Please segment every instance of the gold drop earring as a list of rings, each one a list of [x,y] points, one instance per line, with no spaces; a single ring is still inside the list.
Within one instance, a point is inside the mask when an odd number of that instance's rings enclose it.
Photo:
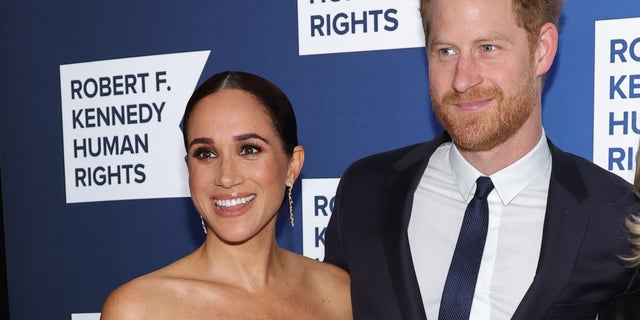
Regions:
[[[294,218],[293,207],[292,188],[293,184],[294,183],[290,182],[286,185],[288,188],[288,195],[289,211],[289,215],[290,223],[291,227],[294,227]]]
[[[204,219],[202,215],[200,215],[201,223],[202,228],[205,235],[207,235],[207,229]]]

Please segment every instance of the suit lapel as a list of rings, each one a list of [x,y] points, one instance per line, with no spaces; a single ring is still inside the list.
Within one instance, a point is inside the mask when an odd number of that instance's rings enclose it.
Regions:
[[[390,276],[399,308],[402,313],[404,319],[426,319],[425,313],[413,265],[408,239],[407,229],[410,218],[414,193],[425,169],[429,158],[436,148],[448,138],[443,135],[430,142],[418,146],[410,152],[393,166],[396,173],[389,181],[386,190],[387,191],[382,200],[382,217],[381,232],[383,245]]]
[[[572,159],[549,142],[552,156],[552,171],[549,188],[540,257],[535,277],[525,296],[518,307],[512,319],[540,319],[544,318],[562,290],[570,276],[586,230],[588,216],[586,208],[580,208],[580,202],[589,196],[575,164]]]

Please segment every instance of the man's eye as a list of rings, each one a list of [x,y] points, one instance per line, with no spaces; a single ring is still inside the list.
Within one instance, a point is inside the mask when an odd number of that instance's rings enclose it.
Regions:
[[[483,51],[486,52],[490,52],[496,50],[497,47],[494,45],[483,45],[482,48]]]
[[[445,56],[449,56],[455,54],[455,51],[451,48],[444,48],[439,50],[441,55]]]

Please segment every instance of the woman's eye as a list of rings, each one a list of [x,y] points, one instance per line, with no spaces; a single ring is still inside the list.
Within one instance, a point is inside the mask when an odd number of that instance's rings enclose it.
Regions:
[[[240,155],[255,155],[261,152],[262,149],[260,147],[253,145],[243,145],[240,150]]]
[[[194,157],[200,159],[209,159],[214,158],[216,157],[215,153],[210,150],[204,149],[198,149],[194,151]]]

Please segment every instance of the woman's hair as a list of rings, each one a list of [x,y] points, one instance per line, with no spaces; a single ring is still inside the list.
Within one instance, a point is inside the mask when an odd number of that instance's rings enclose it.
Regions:
[[[259,76],[245,72],[235,71],[226,71],[214,75],[201,84],[194,92],[187,103],[182,120],[182,129],[185,148],[188,148],[187,131],[191,114],[198,102],[205,97],[225,89],[236,89],[244,91],[250,94],[257,99],[267,112],[271,120],[274,130],[281,140],[283,145],[284,151],[287,155],[291,156],[295,147],[298,145],[297,126],[295,115],[291,104],[284,92],[271,82]]]
[[[640,144],[639,142],[638,149],[638,150],[636,154],[636,166],[634,184],[634,188],[636,193],[640,196]]]
[[[563,5],[563,0],[513,0],[512,2],[515,20],[517,25],[523,28],[527,31],[530,43],[535,43],[541,26],[550,21],[558,27],[560,17]],[[420,0],[420,15],[421,13],[425,40],[429,35],[431,18],[430,14],[431,8],[431,0]]]
[[[632,246],[630,255],[623,258],[627,263],[628,261],[630,267],[636,268],[640,267],[640,206],[632,209],[636,212],[632,212],[626,220],[626,224],[629,234],[629,240]],[[636,155],[636,165],[634,183],[634,189],[637,195],[640,197],[640,150]],[[640,269],[638,269],[639,275],[640,273]]]

